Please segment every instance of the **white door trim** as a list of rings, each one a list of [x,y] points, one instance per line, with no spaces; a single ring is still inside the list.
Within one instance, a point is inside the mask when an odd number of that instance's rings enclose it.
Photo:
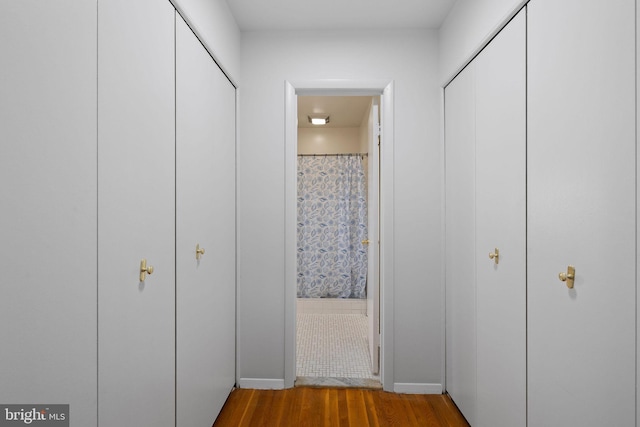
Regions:
[[[393,391],[393,358],[394,352],[393,327],[394,241],[394,119],[394,82],[389,80],[337,80],[285,81],[285,267],[285,332],[284,343],[285,347],[284,386],[289,389],[294,386],[296,375],[296,257],[297,177],[296,167],[297,145],[297,95],[354,95],[381,96],[381,123],[382,127],[380,161],[380,283],[381,353],[380,358],[381,380],[384,390]]]

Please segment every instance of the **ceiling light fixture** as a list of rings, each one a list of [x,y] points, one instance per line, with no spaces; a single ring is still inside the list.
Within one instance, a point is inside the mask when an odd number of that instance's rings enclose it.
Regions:
[[[330,122],[330,116],[318,117],[314,117],[308,116],[309,123],[313,124],[314,125],[324,125]]]

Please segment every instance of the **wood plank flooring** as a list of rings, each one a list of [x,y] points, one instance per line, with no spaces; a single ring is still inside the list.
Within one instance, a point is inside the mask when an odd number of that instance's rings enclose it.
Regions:
[[[428,427],[466,427],[470,426],[447,395],[416,395],[388,393],[383,391],[347,388],[324,388],[297,387],[284,390],[267,390],[237,389],[232,392],[213,427],[241,427],[276,426],[281,427],[316,426],[329,427],[390,426],[409,427],[413,426]]]

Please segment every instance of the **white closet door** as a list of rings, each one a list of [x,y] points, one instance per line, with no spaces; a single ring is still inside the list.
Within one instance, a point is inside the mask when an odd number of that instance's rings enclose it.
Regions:
[[[75,0],[52,1],[0,1],[0,38],[2,45],[2,64],[0,74],[0,326],[0,402],[8,404],[70,403],[72,425],[92,426],[96,424],[96,248],[96,86],[95,3]]]
[[[174,10],[169,2],[143,0],[133,3],[123,0],[99,1],[98,24],[99,181],[98,227],[99,307],[99,422],[101,427],[122,426],[173,426],[175,422],[175,121],[174,72]],[[155,269],[144,281],[139,281],[140,263],[143,258]]]
[[[499,427],[526,426],[526,175],[526,14],[524,9],[497,35],[475,60],[476,88],[476,248],[477,418],[476,426]],[[494,253],[497,248],[499,256],[490,260],[489,253]]]
[[[472,63],[463,70],[447,87],[445,93],[445,133],[446,137],[445,152],[446,216],[446,389],[471,425],[475,425],[476,415],[476,340],[475,322],[476,318],[475,255],[475,111],[474,64]]]
[[[213,423],[235,383],[235,265],[235,90],[182,19],[176,18],[176,55],[177,195],[176,213],[177,224],[177,426],[209,426]],[[198,244],[206,251],[196,260],[196,248]]]
[[[637,149],[637,135],[636,138],[636,241],[640,243],[640,227],[637,226],[640,224],[640,176],[638,176],[638,166],[640,163],[640,150]],[[640,383],[640,371],[637,367],[640,366],[640,316],[637,315],[640,304],[640,292],[636,292],[636,379],[636,388]],[[640,74],[636,69],[636,127],[640,122],[640,108],[638,108],[638,99],[640,99]],[[638,244],[636,243],[636,290],[638,288],[639,282],[638,271],[640,271],[640,258],[638,255]],[[636,393],[636,424],[640,419],[640,393]],[[636,61],[640,56],[640,32],[636,31]],[[636,29],[640,19],[640,8],[636,7]]]
[[[611,3],[595,0],[536,0],[529,3],[528,42],[528,369],[529,426],[635,426],[636,255],[635,230],[635,2],[630,0]],[[572,290],[559,280],[558,273],[567,271],[568,264],[575,266],[575,285]]]

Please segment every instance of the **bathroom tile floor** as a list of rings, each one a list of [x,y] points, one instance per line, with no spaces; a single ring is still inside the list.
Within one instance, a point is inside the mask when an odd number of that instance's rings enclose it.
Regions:
[[[380,376],[371,374],[371,369],[368,345],[368,333],[367,316],[360,314],[317,314],[297,313],[297,355],[296,372],[298,379],[297,384],[323,385],[328,381],[335,385],[335,380],[342,382],[344,386],[379,385]]]

